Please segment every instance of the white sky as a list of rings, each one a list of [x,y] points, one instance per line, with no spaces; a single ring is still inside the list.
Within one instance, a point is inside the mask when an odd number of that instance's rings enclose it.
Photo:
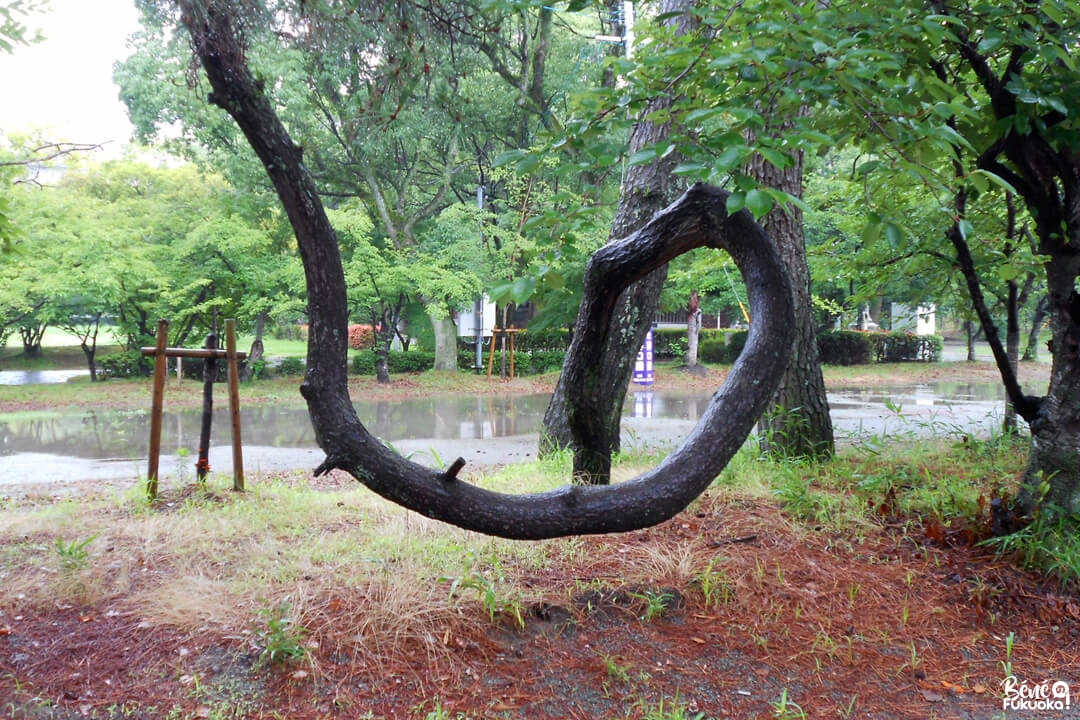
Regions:
[[[105,144],[109,154],[117,153],[129,140],[132,130],[125,108],[119,99],[119,88],[112,82],[113,64],[131,54],[126,45],[127,36],[138,29],[138,13],[132,0],[51,0],[51,10],[25,20],[31,28],[40,27],[46,40],[34,45],[17,47],[12,55],[0,54],[0,132],[19,132],[39,128],[47,129],[46,140]]]

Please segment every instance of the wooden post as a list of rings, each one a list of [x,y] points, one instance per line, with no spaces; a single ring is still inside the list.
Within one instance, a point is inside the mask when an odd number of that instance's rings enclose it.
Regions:
[[[159,462],[161,443],[163,404],[164,389],[167,376],[167,361],[166,350],[168,343],[168,322],[164,320],[159,320],[157,332],[152,402],[147,494],[150,500],[156,499],[158,488]]]
[[[501,330],[498,328],[492,328],[492,339],[489,351],[489,358],[487,374],[489,378],[492,376],[493,368],[494,356],[496,345],[496,341]]]
[[[244,481],[241,430],[241,421],[239,401],[239,377],[236,346],[235,319],[227,319],[225,323],[226,345],[228,368],[229,398],[232,433],[233,467],[234,471],[234,491],[244,491]]]
[[[208,456],[211,434],[213,411],[213,385],[216,378],[217,370],[216,358],[208,357],[203,359],[203,401],[200,437],[196,467],[197,480],[204,487],[209,470]],[[216,334],[212,332],[206,338],[205,349],[214,350],[218,348],[218,339]]]
[[[515,371],[515,357],[514,340],[516,329],[511,328],[508,330],[509,336],[510,369],[510,380],[514,379]]]

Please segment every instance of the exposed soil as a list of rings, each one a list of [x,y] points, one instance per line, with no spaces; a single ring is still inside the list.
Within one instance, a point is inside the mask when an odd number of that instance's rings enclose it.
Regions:
[[[689,511],[654,529],[624,535],[581,538],[543,568],[507,566],[501,569],[537,594],[524,605],[499,604],[492,615],[468,593],[455,614],[434,622],[429,636],[377,647],[375,636],[358,643],[353,618],[376,599],[343,588],[305,603],[307,658],[279,664],[259,663],[260,641],[249,631],[226,630],[214,624],[183,630],[147,621],[127,597],[96,606],[0,611],[0,716],[14,718],[523,718],[550,719],[722,717],[1002,718],[1001,683],[1007,661],[1024,681],[1063,680],[1080,689],[1080,598],[965,543],[966,533],[890,516],[853,534],[806,527],[791,520],[770,500],[729,499],[714,489]],[[655,571],[647,581],[628,584],[623,569],[629,559],[654,561]],[[1079,717],[1080,701],[1074,696],[1070,710],[1005,717]],[[311,484],[324,493],[349,480],[339,477]],[[713,558],[713,574],[699,572]]]

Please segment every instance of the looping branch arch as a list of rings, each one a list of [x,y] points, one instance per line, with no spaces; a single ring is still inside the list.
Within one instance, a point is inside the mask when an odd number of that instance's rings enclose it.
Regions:
[[[291,140],[264,91],[248,69],[230,3],[201,0],[178,0],[196,51],[214,88],[211,100],[232,115],[266,168],[294,228],[306,274],[310,325],[307,375],[301,391],[308,403],[316,438],[328,457],[317,472],[344,469],[381,496],[427,516],[482,533],[514,539],[538,539],[570,535],[628,531],[657,524],[675,515],[706,489],[741,446],[770,399],[787,364],[791,347],[792,299],[782,261],[762,229],[745,210],[728,216],[725,190],[698,184],[637,232],[598,251],[589,262],[575,340],[584,358],[600,353],[618,295],[635,280],[690,249],[708,247],[726,250],[744,275],[753,322],[744,351],[685,443],[655,468],[630,481],[606,486],[569,486],[543,493],[515,496],[486,490],[404,459],[371,435],[357,417],[348,394],[346,285],[337,241],[298,148]],[[567,384],[570,402],[588,406],[590,390],[588,371],[571,369]],[[573,431],[586,439],[590,429],[585,419]]]

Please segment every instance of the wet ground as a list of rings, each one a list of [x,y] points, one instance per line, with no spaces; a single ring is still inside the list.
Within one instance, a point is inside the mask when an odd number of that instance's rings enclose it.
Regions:
[[[0,491],[7,492],[30,485],[47,494],[69,491],[87,482],[105,482],[122,486],[133,484],[146,474],[149,418],[147,411],[85,411],[77,413],[16,413],[0,418]],[[359,418],[373,433],[416,462],[432,466],[447,464],[460,455],[471,465],[495,465],[526,461],[535,456],[538,432],[549,397],[541,394],[428,397],[376,402],[356,401]],[[1003,395],[1000,385],[992,383],[939,382],[926,384],[886,386],[829,392],[829,402],[838,440],[844,442],[912,436],[990,435],[1001,423]],[[242,409],[244,466],[247,473],[313,468],[322,461],[304,404],[292,403]],[[623,426],[623,448],[641,450],[676,447],[696,423],[711,398],[712,392],[662,392],[635,385],[627,398]],[[200,426],[199,410],[167,412],[164,418],[160,477],[165,481],[187,482],[192,476]],[[229,477],[232,471],[229,425],[225,408],[216,409],[210,460],[212,470]]]

